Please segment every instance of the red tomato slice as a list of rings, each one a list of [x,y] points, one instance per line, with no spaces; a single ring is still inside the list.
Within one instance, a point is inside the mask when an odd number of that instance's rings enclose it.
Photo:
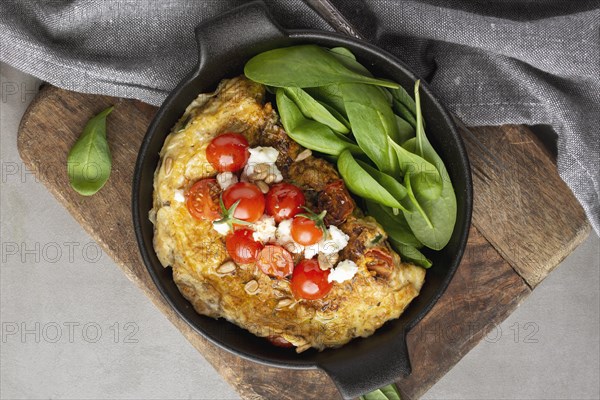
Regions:
[[[304,259],[295,266],[291,281],[291,288],[292,292],[296,298],[312,300],[319,299],[328,294],[334,284],[328,282],[329,270],[321,270],[316,259]]]
[[[240,201],[235,210],[233,217],[242,221],[255,222],[263,215],[265,207],[265,198],[259,187],[253,184],[245,182],[239,182],[226,189],[223,193],[222,197],[224,205],[228,209],[239,200]]]
[[[305,205],[305,198],[304,194],[300,188],[292,184],[286,183],[277,183],[271,187],[266,196],[266,213],[273,216],[276,222],[281,222],[282,220],[291,218],[303,211],[302,207]]]
[[[281,279],[292,274],[294,267],[292,256],[289,252],[280,246],[274,245],[266,245],[261,251],[257,259],[257,266],[267,275]]]
[[[233,260],[234,261],[239,264],[245,264],[254,262],[258,256],[259,253],[263,247],[262,244],[253,239],[253,231],[249,229],[239,229],[230,234],[226,239],[226,246],[228,253]]]
[[[221,190],[216,180],[216,179],[208,178],[210,179],[203,179],[197,182],[189,188],[186,194],[186,205],[189,212],[193,217],[199,220],[204,220],[213,221],[219,219],[221,216],[219,204],[219,195]]]
[[[207,159],[212,166],[217,170],[221,172],[229,171],[230,172],[238,171],[244,167],[249,157],[249,153],[248,149],[249,145],[245,137],[239,133],[227,132],[216,137],[211,141],[207,147],[206,152]]]

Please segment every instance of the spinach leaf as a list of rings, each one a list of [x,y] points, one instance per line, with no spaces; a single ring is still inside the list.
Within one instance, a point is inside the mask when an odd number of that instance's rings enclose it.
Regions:
[[[319,122],[306,118],[298,107],[286,94],[284,89],[278,88],[276,92],[276,100],[279,113],[283,126],[289,136],[295,141],[304,147],[330,155],[337,156],[343,151],[347,149],[356,154],[362,154],[362,150],[350,140],[344,136],[335,132],[325,125]]]
[[[417,152],[421,157],[425,157],[424,152],[425,147],[427,147],[429,151],[433,152],[437,157],[437,154],[429,142],[425,134],[422,113],[420,105],[420,96],[419,92],[420,80],[417,80],[415,84],[414,90],[417,107],[416,110],[416,148]]]
[[[404,244],[394,239],[391,235],[388,239],[393,249],[400,254],[402,261],[407,261],[419,266],[426,268],[430,268],[432,266],[432,262],[427,258],[415,247],[410,245]]]
[[[331,115],[344,125],[347,129],[349,133],[351,128],[350,123],[344,115],[343,115],[339,112],[332,106],[322,101],[318,100],[315,100],[320,104],[328,111],[332,114]]]
[[[329,51],[337,54],[345,56],[354,60],[356,60],[356,58],[354,54],[348,49],[344,47],[333,47],[335,48],[330,48]],[[367,69],[367,71],[370,76],[370,71],[369,73]]]
[[[410,175],[405,178],[405,185],[409,195],[405,198],[411,201],[403,201],[404,206],[410,212],[404,212],[405,217],[415,236],[426,246],[434,250],[441,250],[448,242],[453,232],[456,219],[456,198],[452,185],[448,179],[442,180],[443,184],[442,191],[439,197],[434,199],[423,196],[417,191],[413,191],[410,182]],[[414,141],[412,138],[409,142]]]
[[[109,146],[106,137],[106,118],[112,111],[115,106],[111,106],[89,120],[79,138],[68,153],[67,162],[67,171],[70,183],[74,190],[80,194],[85,196],[89,196],[94,194],[102,188],[107,181],[111,173],[112,161]]]
[[[432,164],[422,157],[404,148],[391,139],[389,139],[390,147],[394,150],[399,163],[399,169],[401,174],[405,176],[410,173],[414,178],[412,181],[417,189],[421,192],[423,196],[434,199],[440,196],[442,189],[442,178],[437,168]]]
[[[390,92],[395,101],[402,105],[414,118],[416,115],[416,105],[415,101],[410,95],[404,88],[400,86],[399,88],[393,89],[385,89]]]
[[[389,238],[393,238],[397,242],[405,245],[409,245],[418,248],[423,246],[421,242],[415,237],[403,214],[399,212],[396,216],[392,209],[370,200],[366,200],[365,202],[367,210],[367,214],[375,218],[379,224],[383,227]]]
[[[411,179],[411,174],[407,173],[404,178],[404,183],[406,187],[407,191],[407,198],[410,200],[406,202],[406,209],[410,210],[414,213],[416,212],[427,226],[429,229],[433,229],[433,225],[417,199],[412,188]]]
[[[359,400],[401,400],[400,394],[395,384],[391,384],[374,391],[360,397]]]
[[[395,142],[401,145],[402,144],[409,139],[415,136],[415,130],[412,125],[407,122],[402,118],[395,114],[396,119],[398,134],[398,140],[395,140]]]
[[[366,68],[356,60],[356,58],[353,53],[349,50],[343,47],[337,47],[329,50],[332,55],[342,64],[347,68],[359,74],[370,77],[373,77],[372,73]]]
[[[383,94],[374,86],[362,84],[342,84],[340,86],[346,110],[356,142],[366,155],[374,162],[378,169],[386,173],[394,175],[398,172],[398,158],[390,145],[390,137],[399,140],[395,117]]]
[[[451,180],[443,162],[428,140],[423,130],[419,91],[418,92],[419,81],[415,85],[415,97],[417,112],[417,137],[409,140],[402,145],[407,151],[415,153],[421,153],[423,157],[436,167],[440,175],[442,186],[440,196],[436,198],[428,195],[424,187],[415,186],[414,191],[410,184],[412,180],[411,176],[405,177],[405,185],[408,192],[407,198],[411,201],[402,201],[406,209],[412,211],[403,213],[407,221],[416,237],[426,246],[435,250],[440,250],[448,243],[454,230],[457,210],[456,197]]]
[[[399,102],[395,99],[393,99],[392,105],[394,112],[400,116],[406,121],[414,128],[416,128],[416,123],[417,125],[416,119],[415,117],[407,107],[403,104]]]
[[[340,62],[349,69],[361,74],[371,77],[373,76],[369,70],[357,61],[353,53],[349,50],[343,47],[338,47],[328,50],[333,53]],[[393,100],[393,95],[386,88],[378,86],[378,90],[380,90],[387,100],[391,107]]]
[[[360,160],[356,160],[357,163],[382,186],[392,195],[398,200],[404,198],[407,194],[406,188],[393,177],[384,173],[364,162]]]
[[[404,209],[401,203],[391,193],[366,171],[358,163],[349,151],[345,150],[340,155],[337,162],[338,170],[349,190],[355,194],[363,198],[372,200],[390,207]]]
[[[345,117],[347,116],[341,91],[340,86],[336,84],[332,84],[319,87],[309,88],[305,88],[306,92],[319,101],[328,105],[333,108]]]
[[[278,87],[315,87],[338,83],[362,83],[393,88],[400,87],[396,83],[363,75],[346,67],[343,63],[339,61],[335,54],[321,47],[314,45],[300,45],[290,47],[274,49],[259,54],[248,61],[243,71],[248,78],[256,82]]]
[[[342,133],[349,133],[350,130],[345,125],[329,112],[329,110],[322,105],[305,91],[303,89],[295,87],[286,87],[284,89],[287,96],[295,102],[298,107],[306,117],[326,125],[335,131]]]

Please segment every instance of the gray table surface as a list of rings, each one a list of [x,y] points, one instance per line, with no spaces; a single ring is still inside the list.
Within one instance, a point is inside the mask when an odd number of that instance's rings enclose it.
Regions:
[[[237,399],[237,395],[206,361],[124,275],[113,262],[23,165],[16,147],[17,128],[22,115],[37,91],[39,81],[1,63],[0,127],[2,176],[0,196],[1,222],[0,316],[2,337],[0,343],[0,399],[135,399]],[[562,263],[513,314],[490,334],[425,395],[425,399],[600,399],[599,336],[600,292],[599,275],[600,241],[593,232],[587,241]]]

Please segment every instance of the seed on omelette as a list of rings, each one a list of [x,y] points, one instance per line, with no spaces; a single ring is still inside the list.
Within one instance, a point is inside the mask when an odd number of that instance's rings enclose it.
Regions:
[[[424,281],[425,269],[403,262],[388,244],[386,233],[374,219],[364,215],[351,198],[335,167],[326,160],[315,156],[288,137],[270,103],[265,102],[265,87],[242,76],[222,81],[214,93],[200,95],[188,108],[166,139],[160,154],[160,162],[155,172],[153,202],[150,218],[154,223],[154,247],[162,266],[173,268],[173,280],[198,313],[215,318],[223,318],[279,346],[295,346],[298,352],[313,348],[339,347],[356,337],[367,337],[386,322],[399,317],[411,301],[418,295]],[[222,146],[248,146],[235,148],[236,160],[226,159],[211,151],[211,163],[207,158],[207,148],[215,138],[226,133],[231,137],[218,139]],[[242,208],[252,211],[260,196],[267,196],[262,217],[249,222],[243,220]],[[219,201],[234,192],[239,194],[236,210],[233,199],[225,213]],[[291,230],[300,225],[304,237],[308,246],[295,242]],[[237,247],[226,244],[235,228]],[[189,204],[192,191],[197,213],[192,215]],[[245,203],[239,200],[250,195]]]

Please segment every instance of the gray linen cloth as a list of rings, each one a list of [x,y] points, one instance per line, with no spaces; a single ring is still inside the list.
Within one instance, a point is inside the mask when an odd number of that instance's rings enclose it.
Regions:
[[[560,174],[582,204],[596,232],[600,232],[599,170],[600,166],[600,2],[596,0],[424,0],[420,1],[350,0],[332,0],[342,13],[370,40],[401,58],[420,76],[426,79],[439,98],[468,125],[532,124],[549,124],[558,132],[558,166]],[[158,105],[183,76],[195,65],[197,58],[193,29],[197,24],[244,2],[231,0],[194,1],[190,0],[149,0],[143,1],[111,0],[33,1],[1,0],[0,5],[0,60],[62,88],[83,92],[134,98]],[[285,27],[332,30],[327,23],[300,0],[274,0],[266,2],[277,20]]]

